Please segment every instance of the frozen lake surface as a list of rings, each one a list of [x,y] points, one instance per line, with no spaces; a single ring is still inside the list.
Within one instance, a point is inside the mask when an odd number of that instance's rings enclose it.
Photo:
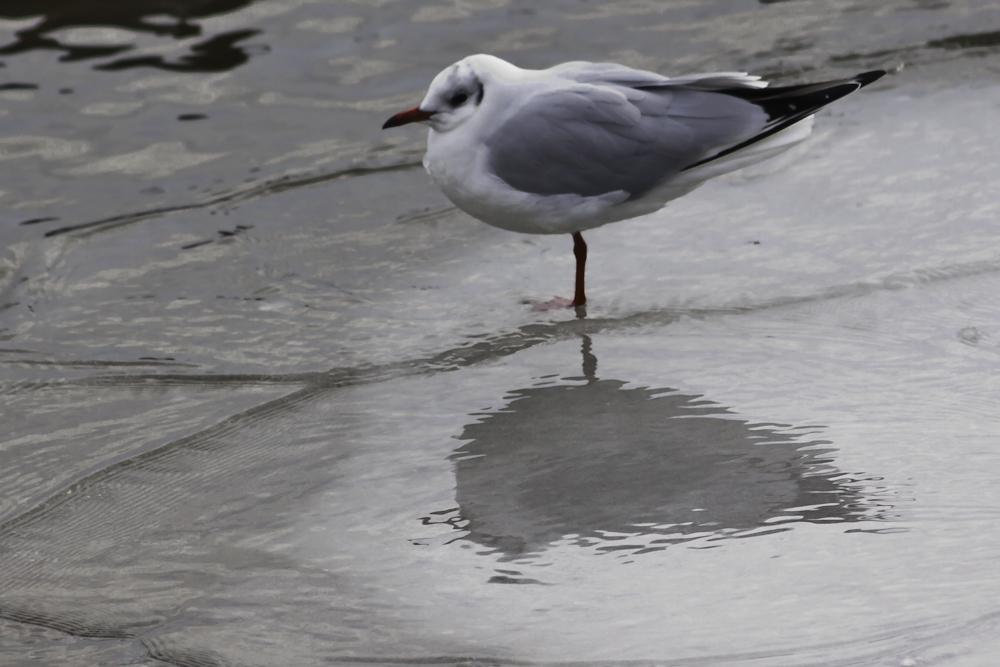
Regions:
[[[1000,227],[1000,16],[991,2],[748,2],[520,2],[504,0],[356,3],[292,1],[140,2],[106,10],[53,0],[0,10],[0,205],[0,664],[45,666],[508,665],[992,667],[1000,653]],[[714,181],[653,215],[589,232],[588,311],[532,313],[524,301],[570,295],[573,263],[570,238],[523,236],[487,227],[452,208],[419,166],[425,129],[378,130],[387,116],[418,101],[434,73],[477,50],[535,68],[571,59],[612,60],[671,74],[744,68],[780,83],[834,78],[881,66],[894,74],[824,110],[809,141],[776,159]]]

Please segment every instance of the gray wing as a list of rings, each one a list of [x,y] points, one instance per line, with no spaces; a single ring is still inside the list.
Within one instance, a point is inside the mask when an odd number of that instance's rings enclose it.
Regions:
[[[650,71],[638,70],[615,63],[597,63],[576,61],[559,65],[546,70],[559,78],[580,83],[623,85],[635,88],[643,88],[667,86],[683,86],[691,89],[704,90],[715,90],[740,88],[761,89],[769,85],[761,77],[743,72],[721,72],[696,74],[677,77],[667,77]]]
[[[724,94],[691,88],[683,84],[664,85],[663,77],[622,67],[615,72],[605,71],[599,84],[572,84],[536,94],[501,125],[486,141],[493,173],[518,190],[542,195],[569,194],[593,196],[624,190],[635,200],[688,166],[754,135],[768,122],[767,114],[751,102]],[[633,75],[656,76],[659,80],[632,81],[630,86],[607,81]],[[635,86],[656,86],[646,90]]]

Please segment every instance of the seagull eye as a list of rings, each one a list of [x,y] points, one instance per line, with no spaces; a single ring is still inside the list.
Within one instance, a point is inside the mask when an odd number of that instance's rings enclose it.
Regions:
[[[454,95],[450,100],[451,106],[456,107],[461,105],[465,103],[468,99],[468,94],[461,92]]]

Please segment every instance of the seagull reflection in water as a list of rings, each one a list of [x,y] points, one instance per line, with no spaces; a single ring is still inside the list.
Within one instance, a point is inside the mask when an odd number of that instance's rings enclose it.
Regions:
[[[672,544],[698,540],[701,548],[719,540],[790,530],[794,522],[835,523],[884,520],[888,506],[868,480],[857,480],[833,467],[828,440],[809,440],[819,427],[796,428],[777,424],[754,424],[738,419],[726,408],[696,395],[687,395],[671,389],[627,388],[624,381],[596,378],[597,362],[589,337],[583,336],[583,377],[563,379],[575,383],[537,386],[509,392],[507,406],[466,426],[460,438],[466,442],[450,456],[455,465],[458,508],[425,517],[425,524],[444,523],[465,531],[464,538],[513,560],[540,553],[555,542],[569,542],[603,551],[626,551],[635,554],[661,550]]]

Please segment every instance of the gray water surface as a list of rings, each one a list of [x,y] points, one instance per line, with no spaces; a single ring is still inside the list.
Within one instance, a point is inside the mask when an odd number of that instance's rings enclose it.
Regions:
[[[510,664],[836,666],[994,665],[1000,652],[1000,416],[1000,124],[1000,12],[987,0],[962,2],[516,2],[512,0],[329,2],[294,0],[86,3],[38,0],[0,5],[0,664],[176,666]],[[573,264],[570,238],[517,235],[488,227],[455,210],[420,168],[425,129],[379,130],[386,117],[418,102],[431,78],[446,65],[479,50],[534,68],[574,59],[617,61],[669,74],[743,69],[786,84],[885,68],[893,74],[819,114],[812,138],[783,156],[712,182],[655,214],[588,232],[590,302],[582,319],[570,311],[532,312],[525,302],[569,294]]]

